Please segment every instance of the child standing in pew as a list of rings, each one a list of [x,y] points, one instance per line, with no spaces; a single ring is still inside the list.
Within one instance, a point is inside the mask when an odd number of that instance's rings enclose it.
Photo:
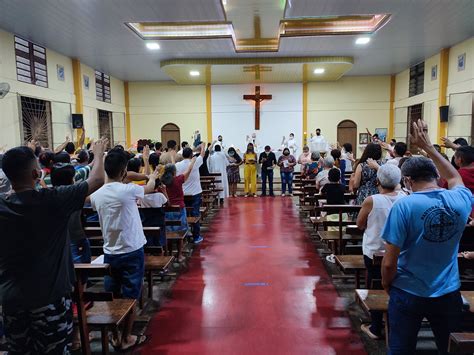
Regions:
[[[177,170],[174,164],[166,164],[161,180],[166,187],[166,189],[168,196],[168,202],[170,206],[177,206],[181,210],[178,212],[166,212],[165,216],[166,220],[181,220],[181,226],[166,226],[166,232],[176,232],[174,231],[184,232],[188,230],[187,215],[185,206],[183,185],[188,179],[194,167],[196,161],[196,157],[193,157],[186,171],[181,175],[176,176]],[[182,262],[184,258],[182,254],[183,241],[180,239],[178,249],[178,262]]]
[[[107,155],[104,162],[106,174],[105,184],[97,191],[91,195],[91,205],[98,213],[104,241],[104,263],[109,264],[111,268],[111,276],[106,276],[104,284],[106,291],[113,292],[115,296],[132,299],[139,299],[144,275],[144,246],[146,242],[138,209],[137,201],[142,201],[145,195],[155,192],[155,184],[158,174],[157,169],[149,176],[147,185],[143,187],[133,184],[126,184],[122,183],[127,173],[127,156],[123,150],[113,148]],[[122,337],[115,333],[112,340],[113,347],[122,350],[130,350],[146,341],[146,336],[131,336],[131,327],[127,326],[123,331]],[[134,324],[132,319],[129,324]]]
[[[341,171],[337,168],[333,168],[328,171],[328,181],[323,187],[320,191],[322,195],[326,195],[326,205],[342,205],[346,204],[344,195],[345,191],[345,187],[341,183]],[[329,214],[326,219],[329,221],[339,221],[339,214]],[[347,213],[342,213],[342,221],[347,221],[348,217]],[[328,227],[328,231],[339,231],[339,227]]]
[[[155,237],[147,237],[147,246],[157,246],[166,247],[165,213],[163,207],[168,201],[166,186],[162,184],[158,178],[155,184],[155,193],[145,195],[141,203],[140,213],[142,221],[142,225],[145,227],[160,227],[160,236],[158,241]],[[148,209],[153,208],[153,211]]]

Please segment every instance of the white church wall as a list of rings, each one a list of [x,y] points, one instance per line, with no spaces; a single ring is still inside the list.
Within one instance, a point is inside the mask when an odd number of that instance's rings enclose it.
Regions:
[[[174,123],[180,128],[181,140],[185,140],[190,141],[195,130],[199,129],[204,140],[207,139],[206,102],[206,89],[204,85],[180,85],[170,82],[131,82],[129,85],[129,93],[131,124],[131,129],[132,143],[142,138],[146,139],[161,140],[161,127],[168,123]]]
[[[373,134],[376,128],[388,128],[389,123],[390,95],[390,76],[371,76],[369,77],[344,77],[337,81],[331,82],[317,82],[308,84],[308,136],[318,128],[322,129],[322,133],[330,143],[336,143],[337,139],[337,127],[338,123],[344,120],[353,120],[357,125],[357,133],[365,133],[367,127]],[[357,154],[360,156],[364,146],[359,146]]]
[[[261,146],[269,145],[274,149],[280,149],[282,137],[294,133],[296,141],[301,145],[302,139],[302,84],[260,84],[262,94],[271,94],[273,99],[262,101],[261,106],[260,131],[255,131],[255,111],[253,101],[245,101],[242,95],[255,93],[255,85],[251,84],[237,85],[212,85],[212,123],[214,140],[219,134],[223,135],[226,146],[234,145],[242,151],[245,147],[245,141],[246,135],[256,132],[258,140]]]

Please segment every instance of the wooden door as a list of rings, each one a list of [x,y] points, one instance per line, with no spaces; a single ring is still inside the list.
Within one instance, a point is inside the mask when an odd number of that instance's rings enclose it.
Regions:
[[[339,123],[337,127],[337,140],[341,146],[346,143],[352,144],[354,157],[355,159],[357,152],[357,127],[356,123],[350,120],[344,120]]]
[[[165,125],[164,125],[161,130],[161,141],[164,147],[166,147],[168,141],[171,140],[176,140],[178,149],[180,149],[180,130],[178,126],[174,124],[170,123],[169,123]]]

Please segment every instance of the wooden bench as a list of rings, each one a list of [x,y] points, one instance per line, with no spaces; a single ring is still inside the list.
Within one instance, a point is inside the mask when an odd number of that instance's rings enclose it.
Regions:
[[[365,271],[366,267],[365,268],[364,257],[363,255],[336,255],[335,258],[336,263],[339,265],[344,273],[351,271],[355,273],[355,280],[356,288],[360,288],[360,273]]]
[[[315,206],[314,208],[316,216],[326,213],[327,215],[336,214],[338,215],[338,221],[330,221],[326,218],[322,223],[325,228],[332,226],[338,227],[338,231],[318,231],[318,234],[321,240],[329,243],[327,244],[334,244],[333,252],[340,255],[344,254],[344,246],[347,241],[360,241],[363,237],[359,235],[354,236],[343,232],[343,227],[350,224],[354,224],[354,221],[343,221],[343,215],[345,214],[358,213],[361,207],[360,205],[327,205],[323,206]]]
[[[369,313],[372,311],[378,311],[384,313],[385,323],[385,327],[386,341],[387,347],[388,345],[389,323],[387,317],[389,298],[388,294],[383,290],[356,289],[355,294],[356,301],[362,308],[365,312]],[[462,295],[472,307],[469,309],[472,314],[474,311],[474,291],[461,291]]]
[[[448,352],[458,354],[474,354],[474,333],[451,333],[450,336],[448,346]]]
[[[80,334],[82,354],[91,355],[89,336],[89,327],[99,329],[101,333],[102,350],[102,354],[109,354],[109,338],[108,333],[109,329],[118,328],[127,318],[132,315],[136,304],[136,300],[126,299],[113,299],[112,293],[106,292],[91,292],[84,290],[84,286],[81,281],[86,277],[102,277],[106,275],[110,275],[110,265],[106,264],[74,264],[76,279],[74,286],[73,298],[77,304],[77,318]],[[86,311],[84,303],[93,301],[92,307]]]
[[[148,297],[151,301],[153,298],[153,274],[157,272],[162,272],[167,270],[171,264],[174,258],[173,256],[155,256],[145,255],[145,275],[148,285]]]

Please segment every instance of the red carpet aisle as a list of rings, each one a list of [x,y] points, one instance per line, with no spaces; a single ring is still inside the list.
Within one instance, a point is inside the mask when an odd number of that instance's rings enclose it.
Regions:
[[[142,350],[142,354],[326,354],[365,354],[361,340],[351,331],[349,319],[343,311],[344,303],[338,296],[319,258],[314,251],[298,218],[298,214],[291,200],[278,197],[264,199],[244,198],[233,200],[213,220],[211,229],[206,235],[203,243],[191,259],[188,272],[182,273],[173,288],[171,297],[150,323],[147,334],[152,334],[150,341]]]

